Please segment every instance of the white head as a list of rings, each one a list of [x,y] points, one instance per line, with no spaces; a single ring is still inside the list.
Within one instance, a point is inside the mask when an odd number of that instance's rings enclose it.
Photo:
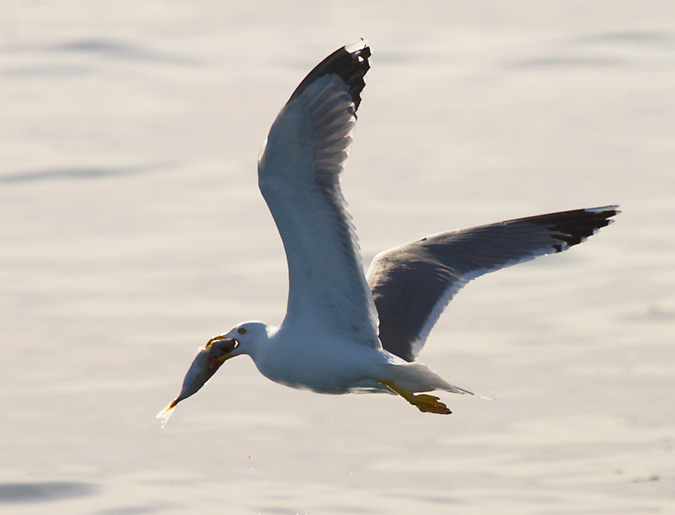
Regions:
[[[211,378],[224,362],[233,357],[244,354],[250,355],[255,361],[257,350],[269,340],[268,327],[263,322],[253,321],[239,324],[231,329],[228,333],[211,338],[194,359],[184,379],[181,391],[178,397],[171,402],[166,408],[158,413],[157,418],[162,419],[162,426],[166,423],[173,410],[178,403],[194,394]]]
[[[251,356],[255,360],[260,348],[264,347],[269,340],[270,332],[271,327],[260,321],[250,321],[238,324],[221,337],[235,339],[239,344],[233,352],[231,357],[244,354]]]

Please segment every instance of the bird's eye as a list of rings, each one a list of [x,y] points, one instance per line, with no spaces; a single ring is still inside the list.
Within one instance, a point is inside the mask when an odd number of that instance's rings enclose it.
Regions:
[[[238,333],[242,335],[246,333],[246,329],[242,327],[241,327],[239,328],[238,329]]]

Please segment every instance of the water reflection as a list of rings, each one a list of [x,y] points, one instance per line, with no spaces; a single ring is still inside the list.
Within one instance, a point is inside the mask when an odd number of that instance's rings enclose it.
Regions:
[[[55,481],[51,482],[21,483],[0,483],[0,504],[46,502],[69,499],[93,495],[98,492],[98,486],[90,483],[76,482],[64,482]]]

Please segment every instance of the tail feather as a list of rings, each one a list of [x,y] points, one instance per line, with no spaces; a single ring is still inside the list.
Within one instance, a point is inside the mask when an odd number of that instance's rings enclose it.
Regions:
[[[450,384],[443,379],[425,365],[419,362],[412,363],[389,363],[384,365],[385,380],[394,382],[399,387],[410,393],[414,393],[427,392],[435,390],[444,390],[453,393],[475,395],[469,391]]]

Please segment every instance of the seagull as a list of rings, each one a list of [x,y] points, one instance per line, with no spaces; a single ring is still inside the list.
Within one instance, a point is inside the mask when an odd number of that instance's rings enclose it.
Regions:
[[[281,235],[288,265],[289,287],[286,316],[278,328],[256,320],[238,324],[228,332],[211,338],[200,350],[186,374],[180,394],[156,416],[165,423],[177,404],[197,392],[227,359],[248,354],[262,375],[284,386],[326,394],[344,394],[354,392],[383,392],[400,396],[423,412],[442,414],[452,413],[439,397],[425,393],[440,390],[458,394],[474,394],[449,383],[416,359],[445,307],[464,284],[481,275],[547,254],[558,253],[580,243],[610,222],[619,211],[617,206],[573,210],[510,220],[483,226],[432,235],[377,254],[365,275],[355,229],[340,187],[340,176],[351,142],[371,52],[364,39],[335,51],[314,68],[297,87],[273,123],[258,159],[259,187]]]

